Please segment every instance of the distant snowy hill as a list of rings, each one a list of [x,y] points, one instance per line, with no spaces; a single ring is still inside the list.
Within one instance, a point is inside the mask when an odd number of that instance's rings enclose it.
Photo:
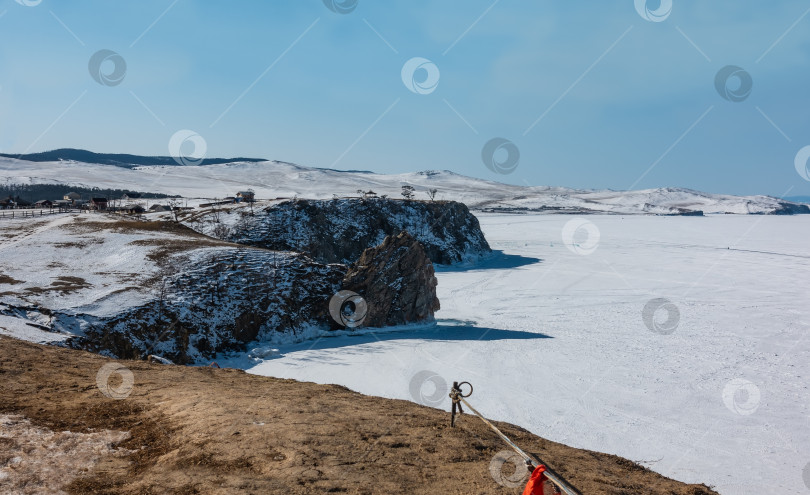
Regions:
[[[237,191],[252,188],[259,199],[293,198],[326,199],[336,196],[356,196],[358,190],[372,190],[378,194],[399,197],[402,185],[413,185],[417,199],[427,199],[428,189],[437,189],[437,199],[461,201],[473,209],[503,211],[536,211],[584,213],[645,214],[675,215],[696,213],[765,214],[810,213],[808,206],[765,196],[737,196],[703,193],[681,188],[665,188],[631,191],[579,190],[560,187],[511,185],[464,176],[448,171],[427,171],[393,175],[305,167],[278,161],[242,161],[191,166],[163,165],[136,165],[144,160],[129,158],[134,164],[103,164],[74,161],[30,161],[0,156],[0,186],[12,184],[69,184],[75,186],[129,189],[155,193],[178,194],[188,198],[221,198],[234,195]],[[109,155],[122,159],[128,155]]]
[[[18,159],[33,162],[58,162],[62,161],[77,162],[111,165],[127,168],[145,165],[159,165],[176,166],[181,165],[170,156],[144,156],[125,154],[96,153],[85,150],[66,148],[43,152],[19,155],[0,153],[0,157]],[[245,158],[241,157],[228,159],[220,158],[207,158],[200,161],[200,165],[205,165],[236,162],[240,161],[249,162],[259,162],[267,160],[256,158]]]

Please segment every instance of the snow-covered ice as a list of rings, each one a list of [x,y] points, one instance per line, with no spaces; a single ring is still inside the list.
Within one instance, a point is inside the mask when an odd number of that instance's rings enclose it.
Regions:
[[[450,403],[442,386],[456,380],[470,380],[476,387],[470,402],[488,417],[518,424],[539,435],[568,445],[621,455],[677,480],[713,484],[721,494],[808,493],[801,473],[810,460],[810,353],[808,296],[810,292],[810,217],[758,216],[659,217],[583,216],[593,225],[571,233],[574,217],[562,215],[480,215],[482,227],[493,249],[501,251],[488,262],[463,269],[440,269],[438,291],[442,306],[435,327],[341,335],[277,346],[280,352],[264,362],[242,361],[251,373],[342,385],[367,394],[411,400],[446,409]],[[671,302],[645,321],[643,309],[654,298]]]

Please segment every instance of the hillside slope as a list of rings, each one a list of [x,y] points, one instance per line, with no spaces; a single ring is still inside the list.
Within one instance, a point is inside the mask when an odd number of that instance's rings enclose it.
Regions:
[[[496,483],[489,471],[492,458],[506,447],[480,420],[465,414],[456,428],[449,428],[449,413],[408,402],[364,396],[341,387],[254,376],[238,370],[168,366],[137,361],[114,361],[131,373],[131,382],[123,383],[116,374],[104,380],[103,369],[111,360],[85,352],[42,346],[0,336],[0,414],[18,414],[39,428],[80,433],[101,432],[115,453],[101,452],[83,467],[87,470],[62,473],[57,468],[26,471],[26,465],[13,460],[26,455],[28,463],[44,463],[65,445],[55,445],[51,452],[24,452],[24,439],[0,428],[3,451],[0,462],[0,492],[34,491],[46,484],[59,485],[68,493],[123,494],[164,493],[191,494],[275,493],[292,494],[327,493],[378,494],[520,494],[522,487],[507,488]],[[713,491],[701,485],[686,485],[661,476],[627,460],[615,456],[574,449],[539,438],[515,426],[499,423],[504,432],[528,451],[539,456],[584,495],[621,494],[713,495]],[[118,392],[111,398],[102,394],[102,388]]]

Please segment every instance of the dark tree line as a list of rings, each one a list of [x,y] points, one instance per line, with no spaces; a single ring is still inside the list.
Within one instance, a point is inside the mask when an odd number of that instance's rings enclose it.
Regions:
[[[120,199],[123,195],[140,194],[141,198],[156,199],[178,197],[164,194],[140,192],[126,189],[92,188],[78,187],[60,184],[0,184],[0,199],[10,198],[19,199],[31,203],[45,199],[51,200],[62,199],[64,195],[73,192],[81,195],[83,199],[89,200],[94,197],[103,197],[109,199]]]

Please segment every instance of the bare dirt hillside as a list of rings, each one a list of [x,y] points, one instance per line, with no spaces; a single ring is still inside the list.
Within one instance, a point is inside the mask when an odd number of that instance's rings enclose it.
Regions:
[[[60,489],[68,493],[150,494],[315,493],[379,494],[404,493],[427,494],[519,494],[522,487],[507,488],[495,482],[490,472],[491,460],[506,447],[480,420],[465,414],[456,428],[449,428],[449,413],[408,402],[364,396],[339,386],[328,386],[255,376],[237,370],[170,366],[137,361],[115,361],[87,352],[44,346],[0,336],[0,417],[12,418],[0,421],[0,493],[51,493]],[[539,456],[583,494],[635,494],[706,495],[716,493],[702,485],[687,485],[663,477],[634,463],[615,456],[575,449],[539,438],[515,426],[499,423],[500,428],[528,451]],[[111,362],[129,370],[104,375]],[[32,449],[38,437],[49,448]],[[70,469],[60,469],[59,463],[72,459]]]

